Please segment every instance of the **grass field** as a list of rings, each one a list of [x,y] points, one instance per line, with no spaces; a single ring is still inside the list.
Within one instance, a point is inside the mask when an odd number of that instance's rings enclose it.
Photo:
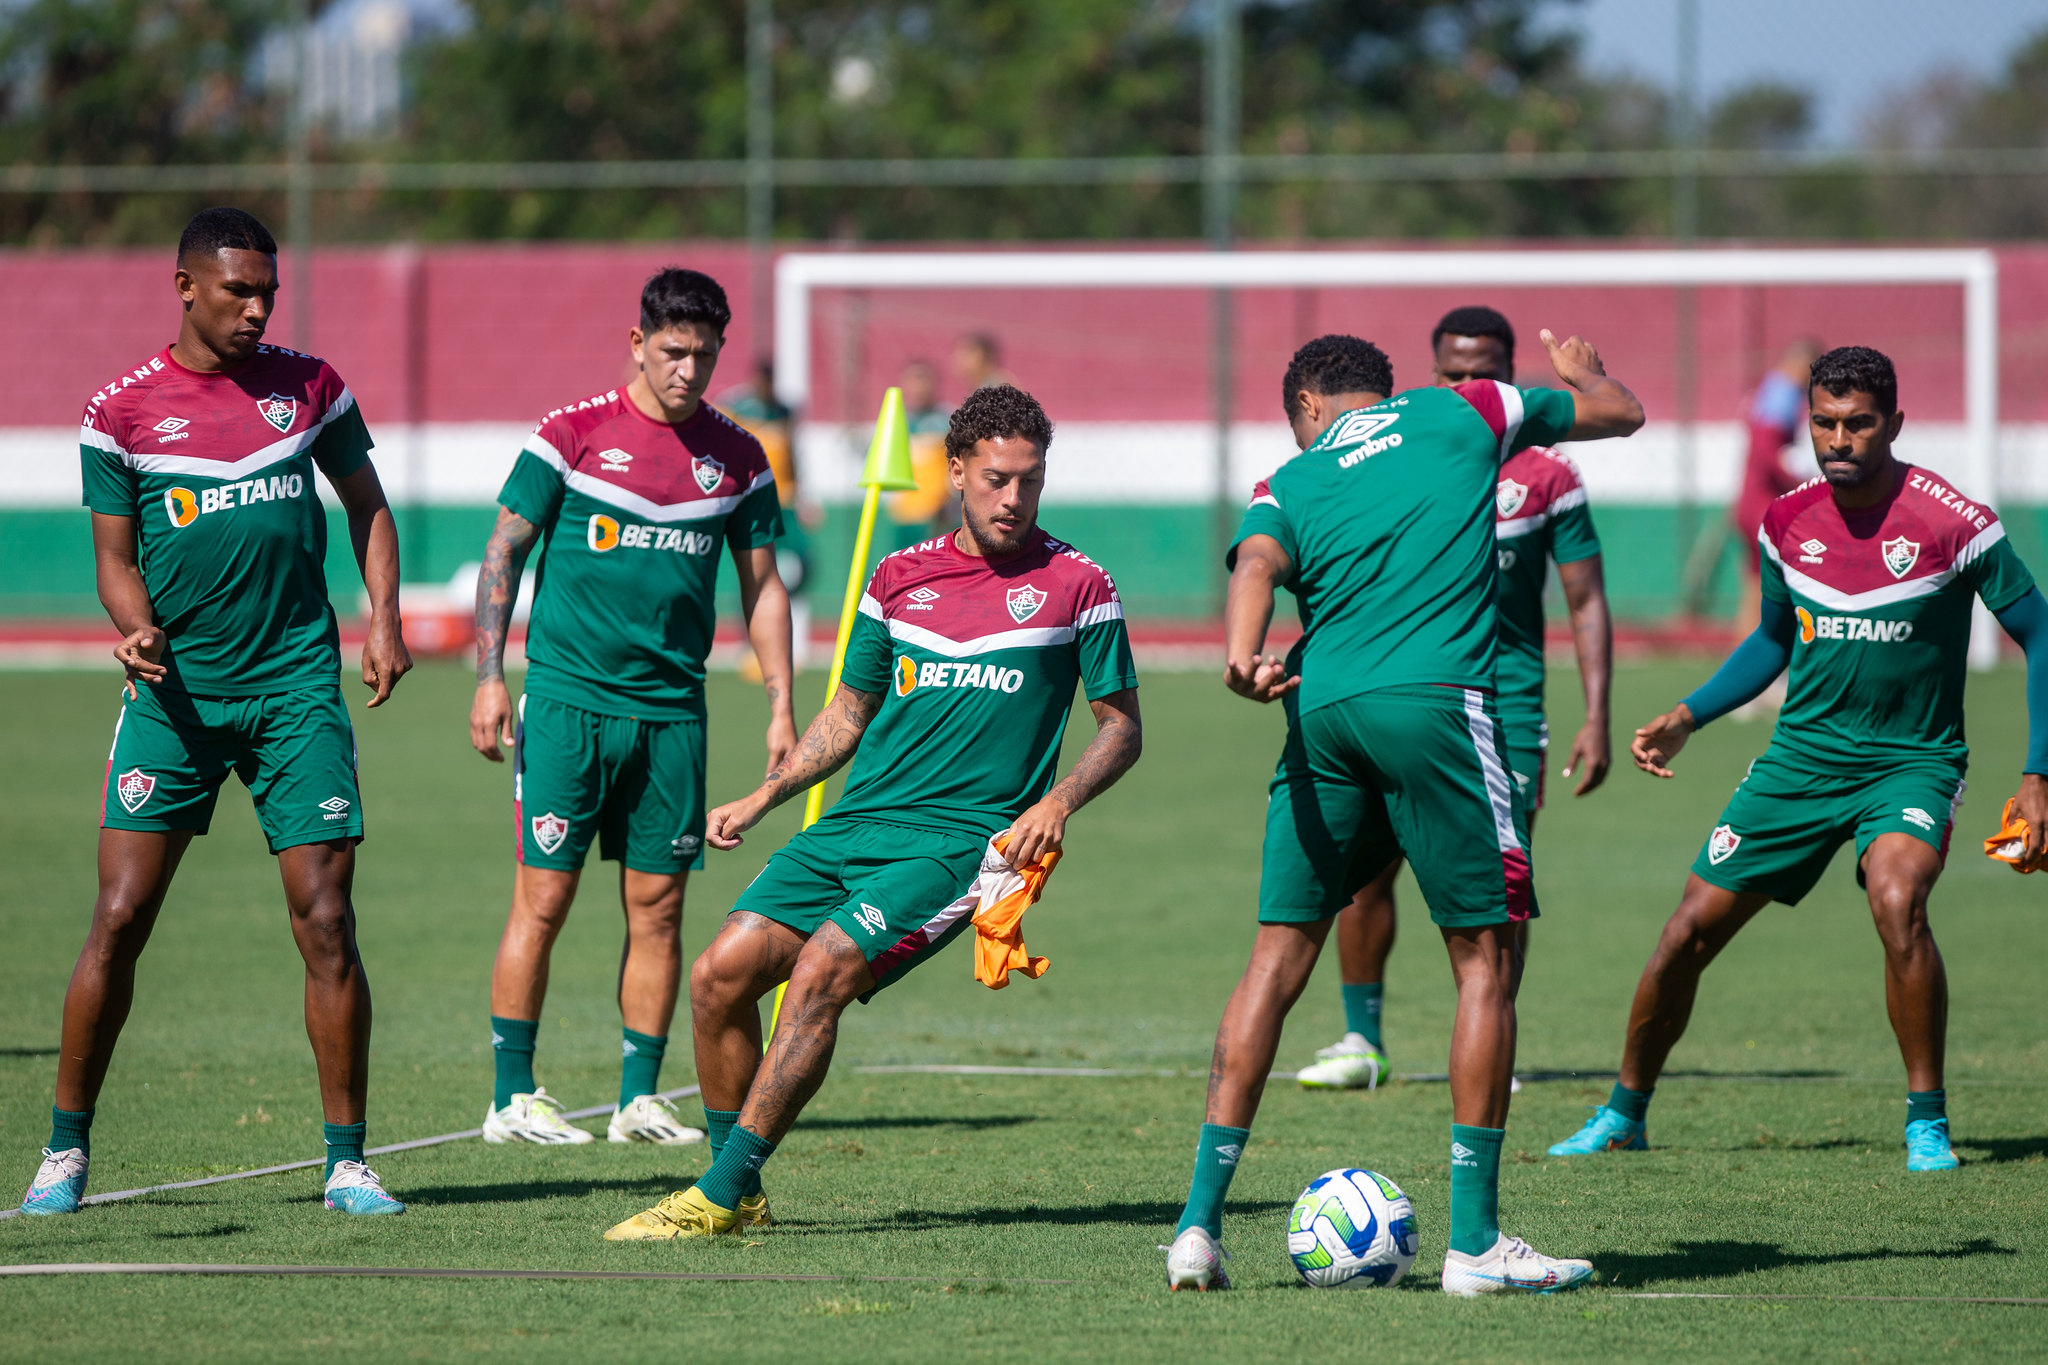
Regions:
[[[704,1150],[494,1148],[468,1141],[377,1159],[388,1186],[412,1205],[403,1219],[347,1220],[320,1210],[317,1171],[259,1178],[91,1208],[72,1218],[0,1221],[0,1262],[178,1262],[683,1271],[844,1276],[823,1282],[599,1282],[292,1278],[0,1278],[0,1359],[470,1357],[965,1359],[1446,1359],[2040,1359],[2048,1308],[1796,1296],[2030,1296],[2048,1279],[2048,1041],[2038,982],[2048,949],[2044,888],[1974,854],[2014,781],[2024,733],[2020,675],[2009,670],[1972,680],[1976,777],[1934,915],[1952,979],[1949,1094],[1963,1170],[1908,1178],[1900,1145],[1904,1083],[1883,1010],[1880,954],[1845,855],[1805,905],[1766,913],[1718,963],[1652,1112],[1651,1153],[1564,1163],[1543,1156],[1607,1091],[1595,1077],[1528,1084],[1510,1116],[1502,1221],[1546,1250],[1592,1257],[1603,1284],[1551,1300],[1450,1301],[1435,1290],[1447,1222],[1447,1088],[1423,1081],[1333,1097],[1275,1084],[1256,1126],[1225,1225],[1240,1293],[1166,1296],[1159,1256],[1183,1197],[1212,1028],[1250,942],[1263,792],[1282,718],[1231,698],[1206,675],[1147,679],[1148,753],[1133,775],[1071,827],[1068,860],[1028,928],[1051,973],[990,994],[959,948],[848,1017],[834,1074],[766,1172],[782,1227],[741,1243],[608,1245],[600,1230],[700,1172]],[[490,1094],[486,984],[510,881],[509,773],[466,752],[464,672],[428,666],[358,728],[369,830],[357,882],[360,937],[376,996],[370,1142],[386,1143],[475,1126]],[[155,936],[95,1128],[93,1189],[108,1191],[318,1156],[318,1109],[299,1013],[300,971],[246,793],[230,783],[211,837],[195,843]],[[1522,997],[1522,1070],[1602,1072],[1614,1067],[1629,990],[1700,841],[1767,729],[1724,722],[1699,737],[1670,784],[1625,771],[1584,802],[1554,795],[1536,848],[1542,919]],[[117,685],[102,674],[0,674],[0,1197],[24,1189],[47,1133],[59,1004],[93,901],[94,826]],[[1349,1163],[1386,1171],[1414,1196],[1424,1235],[1416,1271],[1395,1291],[1347,1295],[1299,1288],[1283,1253],[1286,1206],[1315,1173]],[[607,872],[594,872],[557,954],[537,1072],[572,1107],[616,1097],[618,917]],[[1410,885],[1385,1014],[1397,1071],[1442,1071],[1452,1000],[1442,952]],[[759,696],[724,676],[713,680],[712,792],[737,795],[758,771]],[[692,953],[794,821],[788,810],[695,879],[687,936]],[[860,1071],[929,1063],[1153,1068],[1185,1074],[1138,1078],[962,1077]],[[1289,1026],[1281,1065],[1296,1065],[1342,1029],[1331,959]],[[1661,708],[1700,668],[1623,668],[1618,731]],[[663,1084],[693,1080],[681,1027]],[[1556,715],[1577,716],[1570,674],[1557,675]],[[1641,1292],[1792,1297],[1655,1299]]]

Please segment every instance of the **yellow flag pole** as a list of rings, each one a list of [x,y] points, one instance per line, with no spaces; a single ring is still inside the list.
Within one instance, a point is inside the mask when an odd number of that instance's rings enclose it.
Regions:
[[[886,390],[859,484],[866,490],[858,523],[833,655],[824,695],[824,705],[829,706],[836,695],[861,595],[864,590],[881,492],[917,487],[910,460],[907,423],[901,388],[893,387]],[[800,830],[810,828],[823,814],[826,783],[821,780],[808,791]],[[787,982],[777,986],[764,1050],[777,1025]]]

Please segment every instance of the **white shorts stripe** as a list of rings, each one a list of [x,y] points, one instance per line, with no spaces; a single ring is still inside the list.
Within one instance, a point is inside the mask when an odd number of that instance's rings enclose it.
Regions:
[[[1478,689],[1462,689],[1468,725],[1483,774],[1499,851],[1504,853],[1523,851],[1513,823],[1510,778],[1496,751],[1496,735],[1493,719],[1484,712],[1484,696]]]

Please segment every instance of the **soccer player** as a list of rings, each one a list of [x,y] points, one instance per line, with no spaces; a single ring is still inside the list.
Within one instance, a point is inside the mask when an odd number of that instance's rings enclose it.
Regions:
[[[1574,795],[1583,796],[1602,784],[1611,765],[1608,703],[1611,674],[1611,630],[1600,549],[1578,471],[1566,456],[1548,447],[1531,445],[1502,463],[1496,496],[1500,637],[1495,690],[1513,790],[1531,836],[1544,800],[1544,758],[1549,744],[1545,699],[1543,590],[1549,562],[1557,564],[1578,657],[1586,713],[1563,768],[1563,777],[1580,774]],[[1381,1034],[1384,969],[1397,929],[1394,884],[1402,862],[1397,858],[1337,916],[1336,933],[1346,1034],[1297,1075],[1301,1085],[1313,1089],[1373,1088],[1386,1078],[1389,1066]],[[1489,307],[1453,308],[1432,333],[1436,386],[1448,387],[1473,380],[1513,382],[1515,335],[1506,317]]]
[[[648,279],[628,342],[638,371],[626,386],[558,408],[529,437],[505,483],[477,588],[478,682],[470,719],[471,744],[494,763],[513,745],[516,854],[512,903],[494,966],[490,999],[496,1087],[482,1127],[486,1142],[581,1143],[592,1140],[534,1080],[533,1062],[553,943],[566,922],[593,839],[602,859],[616,861],[627,932],[617,991],[623,1026],[621,1085],[608,1140],[678,1145],[704,1137],[655,1092],[681,979],[680,930],[687,873],[703,864],[705,740],[704,663],[713,641],[719,556],[728,551],[769,704],[768,767],[780,763],[795,743],[791,696],[791,620],[774,553],[781,522],[774,478],[759,442],[704,401],[732,314],[721,286],[700,272],[670,268]],[[506,635],[524,561],[537,542],[541,547],[528,641],[529,666],[516,717],[501,668]]]
[[[84,501],[91,514],[99,597],[123,638],[115,653],[128,677],[106,774],[93,921],[66,993],[51,1140],[21,1207],[27,1215],[75,1212],[86,1187],[94,1109],[133,996],[136,966],[190,840],[207,832],[220,786],[232,769],[249,788],[270,852],[277,858],[294,937],[305,964],[305,1013],[326,1123],[325,1207],[359,1215],[403,1212],[363,1160],[371,999],[357,948],[351,891],[356,845],[364,835],[352,724],[339,687],[340,647],[324,572],[327,524],[313,471],[326,475],[341,502],[372,610],[361,675],[380,706],[412,664],[400,634],[398,545],[392,517],[368,454],[373,444],[349,388],[324,360],[262,343],[279,285],[274,237],[248,212],[220,206],[199,212],[181,233],[174,281],[184,309],[176,341],[90,396],[80,432]]]
[[[858,757],[839,805],[772,856],[691,970],[691,995],[697,1063],[715,1159],[698,1183],[608,1230],[611,1241],[700,1237],[765,1225],[769,1215],[758,1172],[826,1076],[844,1008],[872,996],[939,951],[972,922],[963,903],[991,837],[1008,829],[1007,859],[1019,869],[1062,847],[1068,819],[1138,760],[1142,734],[1134,668],[1115,584],[1097,564],[1036,526],[1052,426],[1037,401],[1002,383],[976,390],[951,417],[946,446],[963,513],[959,530],[883,558],[862,598],[837,695],[809,727],[796,752],[752,794],[710,812],[706,840],[729,849],[769,811]],[[1085,688],[1098,730],[1070,773],[1053,782],[1077,681]],[[785,980],[789,988],[765,1059],[757,1002]]]
[[[1892,450],[1903,424],[1891,360],[1867,347],[1849,346],[1822,354],[1811,366],[1809,427],[1822,475],[1772,502],[1762,522],[1762,621],[1703,686],[1637,731],[1630,750],[1638,767],[1661,778],[1694,731],[1752,699],[1789,667],[1788,691],[1769,748],[1752,765],[1707,839],[1635,990],[1619,1077],[1610,1099],[1578,1133],[1548,1149],[1553,1156],[1645,1148],[1646,1110],[1667,1057],[1684,1032],[1704,969],[1744,925],[1773,899],[1794,905],[1818,882],[1841,844],[1854,838],[1856,866],[1884,952],[1886,1006],[1906,1069],[1908,1171],[1952,1170],[1943,1073],[1948,998],[1945,971],[1929,922],[1928,899],[1943,866],[1968,765],[1962,712],[1973,595],[2026,650],[2030,737],[2016,810],[2028,823],[2026,857],[2039,857],[2048,825],[2048,607],[1994,515],[1930,470],[1902,462]]]
[[[1520,921],[1537,914],[1523,817],[1513,798],[1494,687],[1499,621],[1494,521],[1499,467],[1520,448],[1629,434],[1642,424],[1642,407],[1625,387],[1606,377],[1592,347],[1576,338],[1560,343],[1546,330],[1542,336],[1563,389],[1520,389],[1489,379],[1393,394],[1392,367],[1378,347],[1352,336],[1324,336],[1297,350],[1283,380],[1283,408],[1302,453],[1258,485],[1229,554],[1225,684],[1259,703],[1285,698],[1290,730],[1270,787],[1255,945],[1219,1026],[1190,1193],[1166,1262],[1169,1288],[1227,1288],[1219,1239],[1226,1192],[1242,1156],[1287,1013],[1305,985],[1336,913],[1398,857],[1408,858],[1448,950],[1459,999],[1451,1046],[1451,1227],[1442,1285],[1451,1294],[1568,1289],[1591,1274],[1589,1263],[1545,1257],[1498,1228],[1497,1184],[1515,1043]],[[1305,632],[1286,660],[1261,654],[1278,586],[1297,595]]]

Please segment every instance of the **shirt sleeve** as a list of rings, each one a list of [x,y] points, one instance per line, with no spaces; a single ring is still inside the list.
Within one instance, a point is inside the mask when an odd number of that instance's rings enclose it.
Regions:
[[[1566,564],[1591,558],[1601,554],[1601,547],[1591,514],[1585,489],[1574,479],[1571,486],[1552,501],[1550,528],[1552,539],[1552,556],[1555,563]]]
[[[1277,540],[1291,561],[1299,562],[1298,548],[1291,522],[1270,486],[1270,480],[1262,480],[1255,486],[1253,497],[1242,518],[1237,532],[1226,552],[1225,563],[1226,570],[1234,570],[1238,546],[1253,535],[1267,535]]]
[[[135,471],[127,463],[124,452],[116,440],[90,420],[81,426],[80,451],[84,505],[97,513],[132,517],[138,514],[138,485]]]
[[[1994,521],[1991,526],[1976,536],[1962,551],[1959,575],[1993,613],[2003,611],[2025,596],[2034,586],[2034,579],[2005,535],[2002,523]]]
[[[894,656],[894,649],[882,612],[879,583],[884,568],[878,567],[859,603],[840,676],[841,684],[863,692],[878,693],[886,691],[890,681]]]
[[[774,477],[765,465],[726,521],[727,540],[733,549],[746,551],[771,545],[784,534],[780,502]]]
[[[500,505],[538,527],[551,526],[559,514],[565,491],[565,465],[553,447],[537,431],[521,450],[498,498]]]
[[[1759,531],[1759,572],[1760,590],[1763,597],[1776,602],[1790,603],[1791,595],[1784,579],[1783,568],[1769,539],[1767,521]]]
[[[1452,386],[1452,391],[1465,400],[1484,421],[1498,443],[1497,460],[1503,462],[1511,455],[1530,446],[1551,446],[1567,438],[1575,419],[1575,403],[1571,391],[1545,388],[1521,389],[1503,382],[1491,380],[1468,380]]]
[[[350,392],[345,389],[323,417],[319,433],[313,441],[310,452],[316,464],[331,482],[353,475],[367,462],[373,443],[359,409]]]
[[[1092,702],[1139,685],[1122,605],[1113,582],[1106,573],[1099,573],[1084,589],[1077,604],[1076,641],[1080,676],[1087,698]]]

